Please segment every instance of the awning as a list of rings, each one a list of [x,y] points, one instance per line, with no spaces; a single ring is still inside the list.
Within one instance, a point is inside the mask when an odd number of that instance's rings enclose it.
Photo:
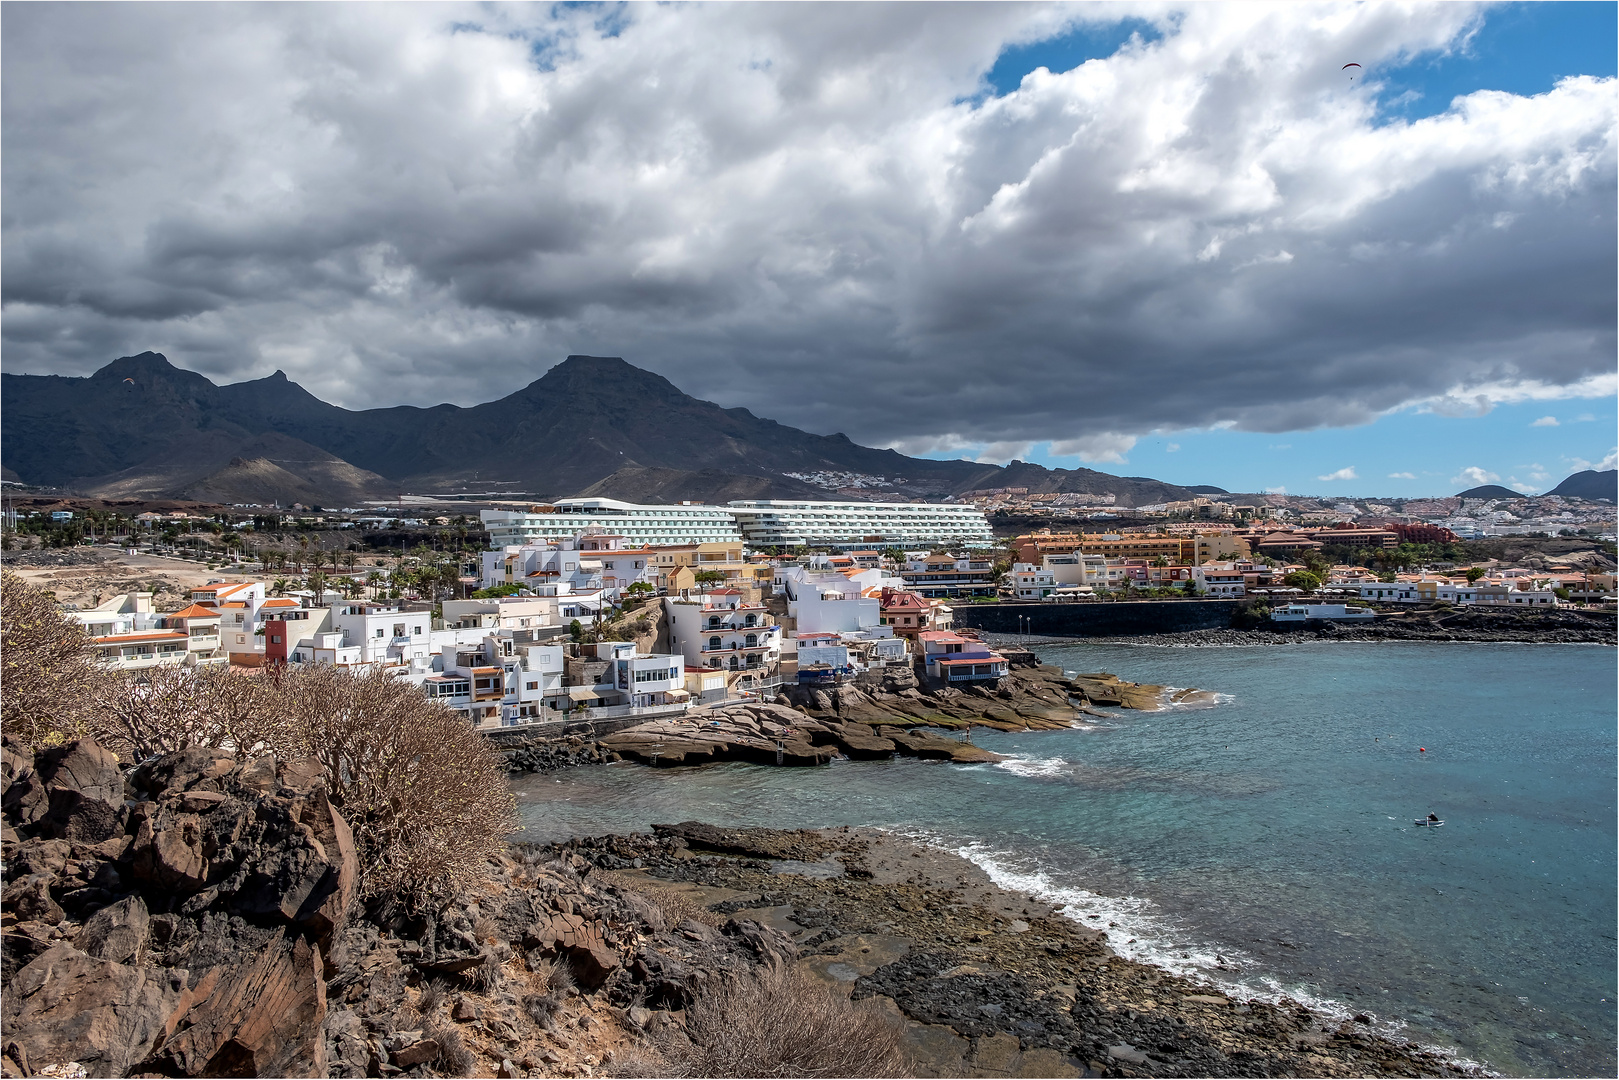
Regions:
[[[667,698],[671,700],[678,701],[688,700],[690,696],[689,692],[682,689],[671,689],[665,692]]]
[[[581,701],[602,700],[601,696],[591,689],[583,687],[573,687],[568,689],[568,696],[575,701]]]

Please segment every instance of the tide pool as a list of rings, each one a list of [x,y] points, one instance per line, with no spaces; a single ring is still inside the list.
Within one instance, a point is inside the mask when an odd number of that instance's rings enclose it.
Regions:
[[[1195,649],[1040,642],[1040,657],[1074,672],[1110,671],[1133,680],[1216,691],[1218,705],[1153,713],[1115,712],[1106,720],[1074,730],[1009,734],[976,730],[974,741],[1011,759],[998,765],[965,767],[903,759],[792,770],[733,764],[655,771],[627,764],[513,779],[530,840],[642,830],[654,821],[697,820],[782,827],[880,825],[962,852],[1005,884],[1061,902],[1072,917],[1108,930],[1115,949],[1252,993],[1293,996],[1334,1012],[1370,1012],[1384,1028],[1518,1075],[1615,1074],[1615,652],[1602,647],[1444,643],[1313,643],[1267,648]],[[1412,826],[1431,810],[1447,822],[1437,830]]]

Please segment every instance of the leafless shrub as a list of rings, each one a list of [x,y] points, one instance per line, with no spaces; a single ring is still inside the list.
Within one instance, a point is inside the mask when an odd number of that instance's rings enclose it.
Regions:
[[[914,1066],[904,1051],[901,1029],[871,1003],[855,1003],[819,983],[796,966],[764,969],[752,979],[715,980],[698,993],[686,1013],[686,1031],[692,1045],[671,1045],[668,1056],[690,1076],[717,1077],[894,1077],[911,1075]]]
[[[237,753],[270,752],[283,756],[297,753],[296,738],[284,715],[284,697],[273,681],[241,674],[224,667],[190,668],[170,664],[140,672],[124,672],[99,681],[93,733],[110,748],[133,761],[195,745],[225,748]]]
[[[424,1037],[434,1040],[440,1048],[439,1053],[433,1064],[435,1069],[440,1075],[452,1077],[469,1077],[474,1075],[477,1068],[476,1058],[465,1045],[459,1031],[454,1026],[430,1020],[423,1028]]]
[[[91,654],[91,639],[82,624],[63,615],[50,591],[29,584],[16,574],[5,570],[0,573],[0,687],[0,726],[9,734],[36,746],[77,738],[87,733],[93,715],[95,691],[106,674]]]
[[[541,1030],[553,1030],[555,1023],[555,1018],[562,1006],[561,996],[554,994],[528,994],[523,997],[523,1009]]]
[[[538,994],[553,994],[560,999],[575,983],[571,968],[563,961],[559,959],[530,960],[529,983],[531,990]]]
[[[417,1011],[425,1018],[430,1018],[434,1016],[445,1000],[445,989],[442,981],[434,979],[423,984],[416,1006]]]
[[[640,1080],[655,1080],[684,1076],[688,1074],[662,1053],[649,1046],[633,1044],[616,1049],[603,1075],[610,1077]]]
[[[280,678],[289,724],[302,750],[322,766],[331,798],[349,821],[361,856],[363,893],[368,896],[389,895],[408,900],[458,893],[487,876],[490,856],[500,850],[517,824],[502,757],[454,711],[426,699],[417,688],[380,672],[357,675],[322,665],[288,671]]]

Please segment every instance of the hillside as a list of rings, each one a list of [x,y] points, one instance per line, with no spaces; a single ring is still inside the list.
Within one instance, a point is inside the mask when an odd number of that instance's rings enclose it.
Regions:
[[[1608,470],[1600,472],[1593,470],[1586,470],[1571,475],[1547,494],[1567,497],[1614,502],[1619,501],[1619,470]]]
[[[1461,498],[1486,499],[1518,499],[1525,498],[1525,494],[1494,484],[1479,486],[1457,493],[1456,497]]]
[[[807,484],[791,475],[844,474],[858,478],[858,486],[900,498],[938,498],[985,487],[1020,486],[1038,492],[1113,493],[1121,506],[1187,498],[1188,490],[1147,478],[1123,478],[1090,470],[1055,470],[1015,461],[1005,468],[961,460],[936,461],[860,446],[843,434],[817,435],[689,396],[662,377],[615,358],[571,356],[513,394],[479,405],[346,410],[322,401],[281,374],[222,387],[151,352],[116,360],[87,378],[3,375],[6,422],[0,441],[4,467],[28,483],[68,488],[77,492],[180,496],[193,490],[227,502],[322,501],[340,504],[407,491],[438,494],[499,489],[546,499],[586,492],[649,500],[707,497],[836,497],[832,489]]]

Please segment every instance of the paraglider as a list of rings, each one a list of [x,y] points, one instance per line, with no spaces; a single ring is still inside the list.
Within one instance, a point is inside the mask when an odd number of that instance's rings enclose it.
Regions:
[[[1349,78],[1352,83],[1364,70],[1360,64],[1353,62],[1345,64],[1341,70],[1349,73]],[[1351,67],[1356,70],[1350,71]]]

